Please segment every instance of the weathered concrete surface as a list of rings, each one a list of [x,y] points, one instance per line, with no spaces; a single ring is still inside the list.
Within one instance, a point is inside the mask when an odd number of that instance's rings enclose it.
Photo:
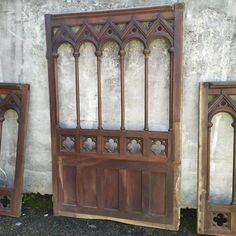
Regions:
[[[24,187],[26,191],[46,193],[51,193],[51,166],[50,143],[49,102],[47,76],[47,66],[45,57],[46,51],[44,19],[44,13],[60,13],[86,11],[100,9],[112,9],[139,6],[147,6],[167,4],[173,4],[176,0],[118,0],[114,1],[102,0],[60,0],[56,1],[30,0],[17,0],[13,1],[3,0],[0,3],[0,77],[0,81],[30,83],[31,87],[29,118],[29,128],[27,140],[26,154],[25,177]],[[185,18],[184,49],[183,109],[182,118],[183,122],[182,135],[182,207],[196,207],[197,177],[197,154],[198,132],[198,82],[203,81],[215,81],[236,80],[236,59],[235,55],[236,45],[236,24],[235,20],[236,10],[236,2],[232,0],[201,0],[197,1],[191,0],[185,0],[186,5]],[[93,127],[96,117],[91,117],[91,114],[85,113],[81,119],[85,120],[89,118],[90,124],[84,122],[84,126]],[[95,85],[88,91],[95,99],[89,106],[96,111]],[[81,59],[91,64],[95,63],[93,58],[81,55]],[[93,72],[84,70],[79,72],[86,77],[89,72],[92,79]],[[167,124],[158,122],[154,127],[162,127],[165,131]],[[116,68],[116,57],[111,64]],[[158,73],[168,73],[163,68]],[[220,188],[223,193],[225,186],[221,185]],[[93,49],[83,48],[91,53]],[[167,84],[163,83],[163,93]],[[108,79],[104,82],[110,85]],[[115,100],[110,105],[114,107]],[[83,86],[86,90],[86,81]],[[110,72],[106,71],[108,78]],[[114,72],[116,78],[118,72]],[[105,55],[110,53],[106,50]]]

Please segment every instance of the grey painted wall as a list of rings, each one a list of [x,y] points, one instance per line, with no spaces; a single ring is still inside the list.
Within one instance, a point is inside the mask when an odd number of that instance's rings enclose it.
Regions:
[[[0,5],[0,82],[18,82],[31,84],[31,89],[28,133],[27,137],[24,190],[30,192],[51,193],[51,166],[50,143],[49,102],[47,76],[46,50],[44,20],[44,13],[60,13],[86,11],[100,9],[111,9],[169,4],[177,2],[173,0],[118,0],[114,1],[102,0],[47,0],[1,0]],[[217,81],[236,80],[236,23],[235,19],[236,13],[236,1],[232,0],[185,0],[186,7],[185,16],[184,47],[183,107],[182,118],[183,123],[182,134],[182,207],[196,207],[197,183],[198,101],[198,84],[202,81]],[[218,186],[213,188],[213,199],[220,197],[227,200],[230,194],[230,189],[225,189],[226,183],[230,178],[230,166],[226,173],[224,180],[220,181]],[[0,152],[2,156],[12,156],[12,152],[6,148]],[[165,129],[166,124],[153,123],[153,127],[161,127]],[[91,124],[95,118],[84,112],[84,119],[91,118]],[[222,119],[226,122],[228,118],[223,115],[216,118],[216,122]],[[223,144],[221,139],[219,146],[224,150],[228,146]],[[109,72],[104,68],[105,76],[109,77]],[[222,175],[218,175],[212,179],[222,179]],[[114,66],[113,77],[118,74]],[[154,47],[154,51],[159,51],[158,46]],[[109,56],[109,51],[105,51],[105,55]],[[158,73],[165,73],[165,69],[161,72],[161,68]],[[218,173],[216,166],[213,173]],[[91,72],[83,71],[84,75]],[[117,101],[111,101],[111,106]],[[91,109],[96,109],[91,103]],[[216,157],[215,164],[220,159]],[[220,196],[223,191],[226,196]],[[218,154],[223,153],[219,148]],[[86,63],[93,63],[92,59]],[[117,59],[113,58],[114,64]],[[9,129],[9,133],[14,132]],[[224,137],[228,137],[227,132]],[[150,116],[155,117],[154,113]]]

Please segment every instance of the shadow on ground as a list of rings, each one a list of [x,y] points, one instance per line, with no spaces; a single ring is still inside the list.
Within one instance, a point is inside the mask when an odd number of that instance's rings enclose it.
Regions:
[[[22,215],[20,218],[4,217],[0,217],[0,235],[9,236],[39,236],[37,235],[44,236],[52,235],[59,236],[109,236],[167,236],[172,235],[181,236],[195,236],[196,235],[196,210],[188,209],[181,210],[181,226],[179,232],[173,232],[165,230],[161,230],[135,226],[109,221],[99,220],[87,220],[64,217],[54,217],[52,211],[51,196],[42,196],[33,194],[24,195]]]

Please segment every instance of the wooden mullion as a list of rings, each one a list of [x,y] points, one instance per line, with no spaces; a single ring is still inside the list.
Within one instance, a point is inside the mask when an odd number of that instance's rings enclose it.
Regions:
[[[95,54],[97,58],[97,83],[98,99],[98,129],[101,130],[102,128],[102,106],[101,89],[101,61],[102,51],[99,50],[95,52]]]
[[[232,204],[235,205],[236,205],[236,120],[235,119],[233,123],[232,124],[232,125],[234,129],[234,149],[233,154],[234,152],[233,157],[233,185],[232,200]]]
[[[145,62],[145,74],[144,91],[144,95],[145,99],[144,100],[144,110],[145,114],[144,123],[144,130],[147,131],[149,130],[148,125],[148,101],[149,103],[148,99],[149,95],[148,97],[148,61],[150,53],[150,51],[147,47],[145,50],[144,48],[143,54],[144,52]]]
[[[79,90],[80,92],[79,77],[79,59],[78,61],[80,54],[79,52],[76,52],[72,55],[74,55],[75,61],[75,72],[76,88],[76,101],[77,107],[76,105],[77,119],[77,128],[80,128],[80,94]]]
[[[124,85],[124,61],[125,51],[123,48],[122,51],[121,49],[119,53],[120,55],[120,76],[121,92],[121,128],[119,129],[124,130],[125,130],[125,99],[124,88],[125,90]]]

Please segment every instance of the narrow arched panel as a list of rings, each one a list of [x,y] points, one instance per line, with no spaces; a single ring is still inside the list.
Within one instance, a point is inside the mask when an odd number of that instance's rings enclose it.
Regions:
[[[125,128],[129,130],[144,130],[144,56],[143,52],[144,48],[143,44],[137,40],[132,40],[126,45],[125,50],[126,54],[125,57],[125,71],[124,75],[125,81]]]
[[[234,131],[232,126],[233,120],[229,114],[224,112],[220,112],[215,115],[212,119],[212,124],[210,138],[210,194],[209,198],[211,203],[216,204],[231,204],[232,200],[232,191],[233,169],[233,155]]]
[[[15,175],[16,159],[17,144],[18,136],[18,121],[17,123],[18,116],[16,112],[12,110],[8,110],[4,115],[5,119],[2,125],[2,132],[1,147],[0,168],[0,187],[13,188],[14,186]]]
[[[57,60],[57,66],[58,76],[57,85],[58,93],[57,91],[58,97],[58,105],[59,123],[60,127],[65,128],[75,128],[77,125],[76,102],[76,90],[75,67],[75,60],[73,55],[73,51],[72,47],[68,44],[63,44],[59,47],[58,52],[59,56]]]
[[[119,52],[119,46],[113,41],[108,41],[103,45],[102,50],[101,78],[102,90],[102,125],[104,129],[120,129],[120,125],[121,121],[120,116],[121,111],[120,96],[121,89],[120,88],[120,75]]]
[[[95,46],[91,43],[87,42],[82,44],[80,48],[79,67],[80,89],[80,118],[81,128],[97,128],[98,124],[98,107],[97,72],[97,60],[95,54]]]
[[[168,51],[169,45],[166,40],[162,39],[155,39],[150,45],[149,68],[149,81],[148,85],[149,95],[148,99],[149,111],[148,110],[149,118],[149,129],[155,131],[159,130],[160,131],[167,131],[169,127],[169,88],[170,82],[169,78],[170,74],[170,56]]]

